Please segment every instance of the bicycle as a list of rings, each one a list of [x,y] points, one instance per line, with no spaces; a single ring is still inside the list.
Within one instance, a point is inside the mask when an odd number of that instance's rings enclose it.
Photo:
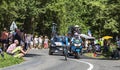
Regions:
[[[65,58],[66,62],[67,61],[68,53],[68,49],[66,45],[64,45],[63,48],[63,54]]]

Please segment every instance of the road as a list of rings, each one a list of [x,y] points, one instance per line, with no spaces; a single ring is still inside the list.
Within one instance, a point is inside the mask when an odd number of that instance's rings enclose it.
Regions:
[[[0,69],[1,70],[120,70],[120,60],[106,60],[96,59],[88,58],[84,56],[81,57],[81,59],[75,59],[71,57],[67,59],[69,60],[67,61],[65,61],[63,56],[61,54],[57,54],[50,56],[52,55],[48,55],[48,49],[41,49],[39,50],[33,49],[24,57],[25,61],[25,62],[15,65]]]

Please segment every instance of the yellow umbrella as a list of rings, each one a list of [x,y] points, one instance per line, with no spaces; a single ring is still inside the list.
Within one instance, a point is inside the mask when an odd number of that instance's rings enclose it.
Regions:
[[[110,39],[114,37],[111,36],[105,36],[101,38],[105,39]]]

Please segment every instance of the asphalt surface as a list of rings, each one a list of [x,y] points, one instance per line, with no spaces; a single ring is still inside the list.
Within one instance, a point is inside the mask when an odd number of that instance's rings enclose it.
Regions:
[[[120,70],[120,60],[110,60],[98,59],[94,59],[83,56],[82,55],[81,59],[74,59],[73,57],[69,57],[67,61],[64,60],[64,56],[61,55],[63,54],[58,53],[60,54],[48,55],[48,49],[43,49],[35,50],[37,49],[33,49],[24,57],[25,61],[25,62],[15,65],[3,68],[0,69],[1,70]]]

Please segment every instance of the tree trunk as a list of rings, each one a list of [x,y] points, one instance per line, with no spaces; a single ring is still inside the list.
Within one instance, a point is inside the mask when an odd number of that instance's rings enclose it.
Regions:
[[[34,33],[34,25],[33,21],[34,23],[34,18],[28,17],[25,19],[24,26],[24,32],[27,33]]]

